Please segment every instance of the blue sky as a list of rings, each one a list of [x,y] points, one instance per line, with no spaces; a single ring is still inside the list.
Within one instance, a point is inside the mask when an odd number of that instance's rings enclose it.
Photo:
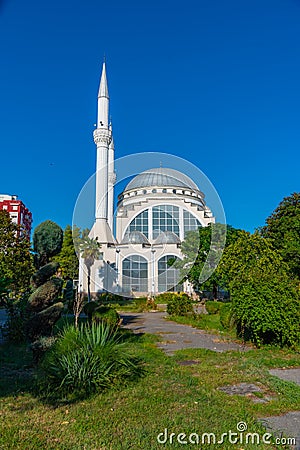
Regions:
[[[5,0],[0,3],[0,49],[1,53],[0,98],[1,193],[18,194],[33,213],[34,226],[47,219],[53,220],[63,227],[72,221],[73,208],[80,190],[95,169],[95,150],[92,133],[96,119],[96,100],[103,55],[106,55],[116,153],[116,158],[139,152],[163,152],[186,158],[201,169],[215,186],[222,200],[228,224],[251,231],[262,225],[283,197],[299,190],[300,102],[300,0],[239,0],[157,1],[103,1],[55,0],[51,2],[11,0]]]

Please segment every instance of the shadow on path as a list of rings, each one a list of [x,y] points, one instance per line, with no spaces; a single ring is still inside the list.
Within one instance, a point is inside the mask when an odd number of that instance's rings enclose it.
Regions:
[[[219,335],[206,333],[205,331],[194,328],[188,325],[179,324],[165,319],[167,315],[165,312],[128,313],[127,313],[120,313],[123,320],[123,327],[131,330],[135,333],[147,333],[159,335],[163,341],[157,343],[158,347],[164,350],[166,354],[172,355],[175,351],[187,348],[202,348],[218,352],[234,350],[243,352],[249,350],[246,346],[234,342]]]

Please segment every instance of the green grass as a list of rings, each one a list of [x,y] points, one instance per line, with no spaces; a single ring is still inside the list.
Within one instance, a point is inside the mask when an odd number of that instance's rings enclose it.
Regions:
[[[236,337],[235,331],[231,330],[225,329],[220,322],[220,315],[218,314],[208,315],[210,314],[196,314],[198,315],[182,316],[169,316],[168,319],[174,321],[178,323],[189,325],[203,330],[215,332],[228,335],[232,338]]]
[[[264,429],[256,420],[257,418],[299,409],[300,399],[300,387],[270,376],[267,368],[276,367],[291,367],[300,366],[300,355],[290,350],[281,350],[274,348],[254,350],[244,353],[233,352],[217,353],[206,350],[194,349],[179,351],[173,357],[169,357],[155,347],[155,337],[146,335],[141,337],[134,336],[125,330],[124,335],[133,354],[145,360],[146,376],[122,389],[115,389],[76,403],[51,405],[43,402],[35,396],[33,388],[34,372],[28,368],[31,362],[29,353],[25,347],[7,346],[0,347],[0,450],[42,450],[123,450],[128,449],[141,450],[185,448],[206,449],[220,448],[226,450],[233,449],[258,450],[256,445],[182,445],[177,443],[162,445],[157,442],[157,434],[168,428],[169,433],[214,432],[219,436],[230,429],[235,431],[237,422],[244,421],[248,424],[248,431],[263,433]],[[265,394],[272,398],[271,402],[262,404],[253,403],[249,397],[229,396],[217,389],[221,386],[241,382],[258,383]],[[184,366],[177,363],[183,360],[195,360],[196,365]],[[284,447],[259,445],[260,449],[272,449]]]

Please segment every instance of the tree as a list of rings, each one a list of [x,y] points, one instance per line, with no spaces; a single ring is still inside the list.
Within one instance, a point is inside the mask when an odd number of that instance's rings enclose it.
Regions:
[[[206,227],[202,227],[195,231],[188,232],[186,238],[182,243],[181,250],[184,256],[183,260],[175,263],[181,270],[181,276],[186,278],[191,282],[195,289],[199,289],[201,283],[201,289],[207,290],[211,290],[216,298],[219,284],[220,284],[220,277],[215,270],[220,260],[224,248],[236,240],[239,235],[242,231],[229,226],[217,223],[218,224],[211,224]],[[208,273],[209,278],[207,279],[205,273]],[[203,282],[202,279],[208,280]]]
[[[264,343],[274,343],[294,346],[299,343],[300,301],[299,289],[296,282],[291,279],[289,267],[283,260],[280,254],[273,246],[271,240],[264,238],[257,233],[253,235],[244,231],[238,239],[227,247],[217,270],[220,276],[229,287],[232,301],[232,309],[237,327],[237,332],[246,338],[251,340],[258,346]]]
[[[78,272],[79,264],[73,240],[73,233],[75,236],[78,234],[76,228],[78,227],[73,227],[73,231],[70,225],[67,225],[64,231],[63,238],[62,247],[59,253],[51,259],[58,262],[62,271],[63,278],[69,278],[73,280],[78,278]]]
[[[22,227],[13,223],[7,211],[0,211],[0,275],[2,290],[6,291],[9,290],[12,296],[16,298],[20,297],[29,289],[31,276],[34,271],[32,254],[29,240],[23,232],[22,234]]]
[[[293,193],[293,194],[283,199],[273,213],[266,220],[266,224],[260,231],[263,236],[271,239],[274,247],[280,251],[283,259],[289,266],[293,274],[300,280],[300,193]]]
[[[50,220],[46,220],[37,226],[34,231],[33,240],[34,251],[35,251],[37,257],[36,260],[36,265],[38,269],[50,261],[50,258],[56,255],[60,252],[62,246],[63,238],[63,231],[60,226]]]
[[[86,232],[83,232],[79,244],[79,250],[82,258],[87,269],[87,273],[88,275],[87,279],[88,283],[88,301],[89,303],[91,298],[90,293],[90,284],[91,268],[96,260],[100,258],[100,250],[101,246],[99,242],[97,237],[94,239],[89,237]]]

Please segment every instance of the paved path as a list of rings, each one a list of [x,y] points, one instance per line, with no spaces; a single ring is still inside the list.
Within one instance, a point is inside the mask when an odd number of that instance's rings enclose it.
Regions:
[[[300,411],[293,411],[280,416],[266,417],[261,419],[262,422],[266,427],[280,437],[282,431],[286,437],[287,436],[291,438],[296,438],[296,444],[293,448],[300,450]],[[269,370],[270,374],[279,378],[285,381],[292,382],[300,386],[300,368],[292,368],[290,369],[273,369]]]
[[[269,370],[270,374],[278,377],[285,381],[290,381],[300,385],[300,368],[292,368],[290,369],[273,369]]]
[[[249,348],[226,339],[221,336],[214,334],[209,334],[202,330],[199,330],[190,326],[179,324],[163,319],[168,315],[164,312],[147,313],[121,313],[124,327],[132,330],[136,333],[147,333],[159,335],[163,340],[157,343],[158,347],[164,350],[166,354],[171,355],[177,350],[188,348],[204,348],[218,352],[222,352],[230,350],[245,351]],[[288,437],[296,438],[296,445],[289,448],[300,450],[300,411],[294,411],[281,416],[271,417],[265,417],[260,419],[264,426],[279,437],[283,434]],[[292,381],[300,385],[300,369],[271,369],[270,373],[287,381]]]
[[[162,341],[157,343],[158,347],[164,350],[166,354],[172,354],[177,350],[188,348],[203,348],[218,352],[222,352],[231,350],[242,351],[248,350],[248,348],[240,344],[231,341],[219,335],[206,333],[205,331],[197,329],[187,325],[180,324],[164,319],[167,315],[165,312],[148,312],[144,313],[121,313],[124,327],[132,330],[136,333],[145,333],[156,334],[160,336]]]
[[[295,445],[290,445],[290,448],[297,450],[300,450],[300,411],[293,412],[289,412],[283,415],[279,416],[267,417],[259,419],[265,427],[276,436],[281,437],[283,433],[284,436],[290,438],[295,439]]]

